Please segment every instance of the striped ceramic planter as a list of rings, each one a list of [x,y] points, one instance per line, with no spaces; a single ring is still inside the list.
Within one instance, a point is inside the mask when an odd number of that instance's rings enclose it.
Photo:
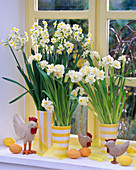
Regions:
[[[39,137],[39,151],[41,152],[45,152],[51,147],[52,143],[51,129],[52,123],[52,114],[48,112],[43,111],[39,111],[37,110],[36,112],[38,120],[39,134],[38,133]]]
[[[70,133],[71,126],[53,126],[52,124],[52,135],[54,147],[54,152],[56,156],[65,156],[68,150],[69,145]]]
[[[106,144],[105,139],[116,139],[117,137],[118,124],[100,124],[100,131],[101,143],[101,147],[102,151],[107,153],[107,149],[105,145]]]

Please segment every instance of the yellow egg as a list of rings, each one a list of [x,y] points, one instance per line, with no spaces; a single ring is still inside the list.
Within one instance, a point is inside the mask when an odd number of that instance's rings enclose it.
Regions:
[[[129,146],[127,150],[127,153],[136,153],[136,149],[134,147],[130,146]]]
[[[118,163],[119,161],[120,165],[125,166],[129,166],[132,162],[132,158],[126,155],[123,155],[118,158]]]
[[[4,145],[9,147],[16,142],[14,138],[10,137],[8,137],[4,139],[3,142]]]

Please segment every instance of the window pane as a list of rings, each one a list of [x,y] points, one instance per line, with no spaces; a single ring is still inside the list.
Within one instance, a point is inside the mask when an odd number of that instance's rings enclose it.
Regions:
[[[127,72],[127,71],[135,68],[136,64],[136,39],[134,38],[136,35],[135,30],[136,32],[136,21],[124,20],[110,20],[110,24],[109,39],[109,51],[110,55],[112,55],[115,59],[119,59],[117,58],[122,55],[127,55],[126,61],[126,65],[125,72]],[[126,76],[128,77],[136,77],[136,71],[132,73],[128,75]],[[121,74],[119,69],[117,73]]]
[[[122,139],[131,140],[136,140],[136,86],[135,88],[133,87],[126,87],[125,90],[126,90],[126,94],[127,94],[125,106],[123,110],[122,116],[119,123],[119,127],[118,138]]]
[[[109,10],[136,10],[136,0],[109,0]]]
[[[71,128],[71,134],[78,134],[79,131],[83,133],[83,135],[86,135],[87,127],[87,107],[78,105],[75,111],[72,119]]]
[[[88,0],[83,0],[85,1],[79,0],[38,0],[38,10],[88,10]]]

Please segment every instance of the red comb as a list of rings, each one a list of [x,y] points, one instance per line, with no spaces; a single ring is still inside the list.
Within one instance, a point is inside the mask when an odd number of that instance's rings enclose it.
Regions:
[[[107,142],[111,140],[116,141],[118,139],[114,138],[116,139],[105,139],[106,143]]]
[[[29,117],[29,121],[33,121],[37,123],[37,118],[33,117]]]
[[[86,131],[87,137],[88,135],[91,139],[92,137],[91,133],[87,132]]]

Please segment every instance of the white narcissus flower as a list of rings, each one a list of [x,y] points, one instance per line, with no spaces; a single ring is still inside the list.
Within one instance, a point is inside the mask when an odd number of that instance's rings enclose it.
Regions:
[[[9,43],[10,46],[14,46],[14,44],[13,40],[10,40]]]
[[[44,69],[46,66],[47,68],[48,62],[45,60],[44,60],[39,63],[39,64],[42,69]]]
[[[56,39],[55,38],[51,38],[51,42],[54,44],[56,41]]]
[[[79,103],[79,105],[87,106],[89,101],[88,97],[82,97],[80,96],[78,101]]]
[[[112,64],[114,60],[113,57],[112,57],[109,55],[101,59],[105,62],[106,66],[108,64]]]
[[[72,28],[72,29],[77,30],[78,30],[79,25],[75,24],[74,24]]]
[[[93,68],[93,67],[88,66],[84,66],[78,71],[80,72],[84,75],[82,76],[88,75],[91,71]]]
[[[120,69],[121,67],[120,62],[116,60],[114,61],[113,61],[112,65],[110,65],[117,69]]]
[[[95,56],[95,58],[99,59],[100,57],[99,53],[96,51],[90,51],[90,55],[92,60]]]
[[[62,44],[59,44],[58,49],[62,51],[64,50],[64,48]]]
[[[46,100],[44,98],[42,101],[42,105],[41,103],[42,107],[44,107],[47,111],[51,112],[55,111],[54,110],[53,102],[48,99],[48,96]]]
[[[96,67],[91,67],[91,69],[90,74],[94,74],[96,76],[99,69]]]
[[[72,53],[73,48],[72,50],[72,48],[68,48],[67,52],[68,54]]]
[[[79,90],[79,94],[82,96],[84,93],[85,95],[85,92],[83,88],[81,87],[77,87],[76,89],[77,93]]]
[[[75,90],[74,89],[71,93],[72,95],[77,96],[77,91]],[[75,99],[75,98],[71,96],[71,99]]]
[[[62,54],[62,51],[61,50],[57,50],[58,55],[59,54]]]
[[[54,107],[55,106],[52,105],[48,106],[45,108],[47,111],[52,113],[54,111]]]
[[[41,46],[45,45],[45,42],[42,38],[40,41],[40,45],[43,45]]]
[[[99,80],[104,80],[105,76],[104,77],[105,72],[102,70],[98,70],[96,74],[96,79],[98,80],[101,79]]]
[[[35,54],[34,58],[36,61],[40,61],[42,57],[43,56],[39,53]]]
[[[43,21],[41,22],[45,25],[48,25],[47,21]]]
[[[64,71],[64,66],[62,65],[58,65],[60,64],[54,66],[54,71],[53,75],[57,78],[59,78],[63,77]]]
[[[47,73],[49,76],[52,72],[53,74],[54,68],[54,64],[47,65],[48,69],[47,68]]]
[[[76,83],[80,81],[81,81],[81,80],[83,76],[81,72],[74,71],[72,70],[73,71],[68,73],[68,74],[71,79],[71,81]]]
[[[28,61],[31,65],[33,60],[34,60],[34,56],[31,54],[29,57]]]
[[[103,61],[100,61],[99,60],[98,65],[102,67],[105,66],[105,65]]]
[[[95,82],[95,78],[94,77],[96,76],[89,74],[90,75],[86,76],[85,81],[89,83],[89,84],[93,84]]]
[[[56,27],[57,21],[57,20],[53,23],[54,29]]]
[[[34,36],[38,37],[39,35],[38,29],[37,31],[36,29],[33,33]]]
[[[121,61],[126,61],[126,55],[121,55],[123,56],[119,56],[118,60],[120,61],[123,60]]]
[[[33,28],[34,27],[36,30],[38,27],[38,22],[34,22]]]
[[[82,64],[85,66],[90,66],[90,63],[87,61]]]
[[[67,48],[69,48],[71,43],[68,41],[66,42],[65,42],[64,46]]]

